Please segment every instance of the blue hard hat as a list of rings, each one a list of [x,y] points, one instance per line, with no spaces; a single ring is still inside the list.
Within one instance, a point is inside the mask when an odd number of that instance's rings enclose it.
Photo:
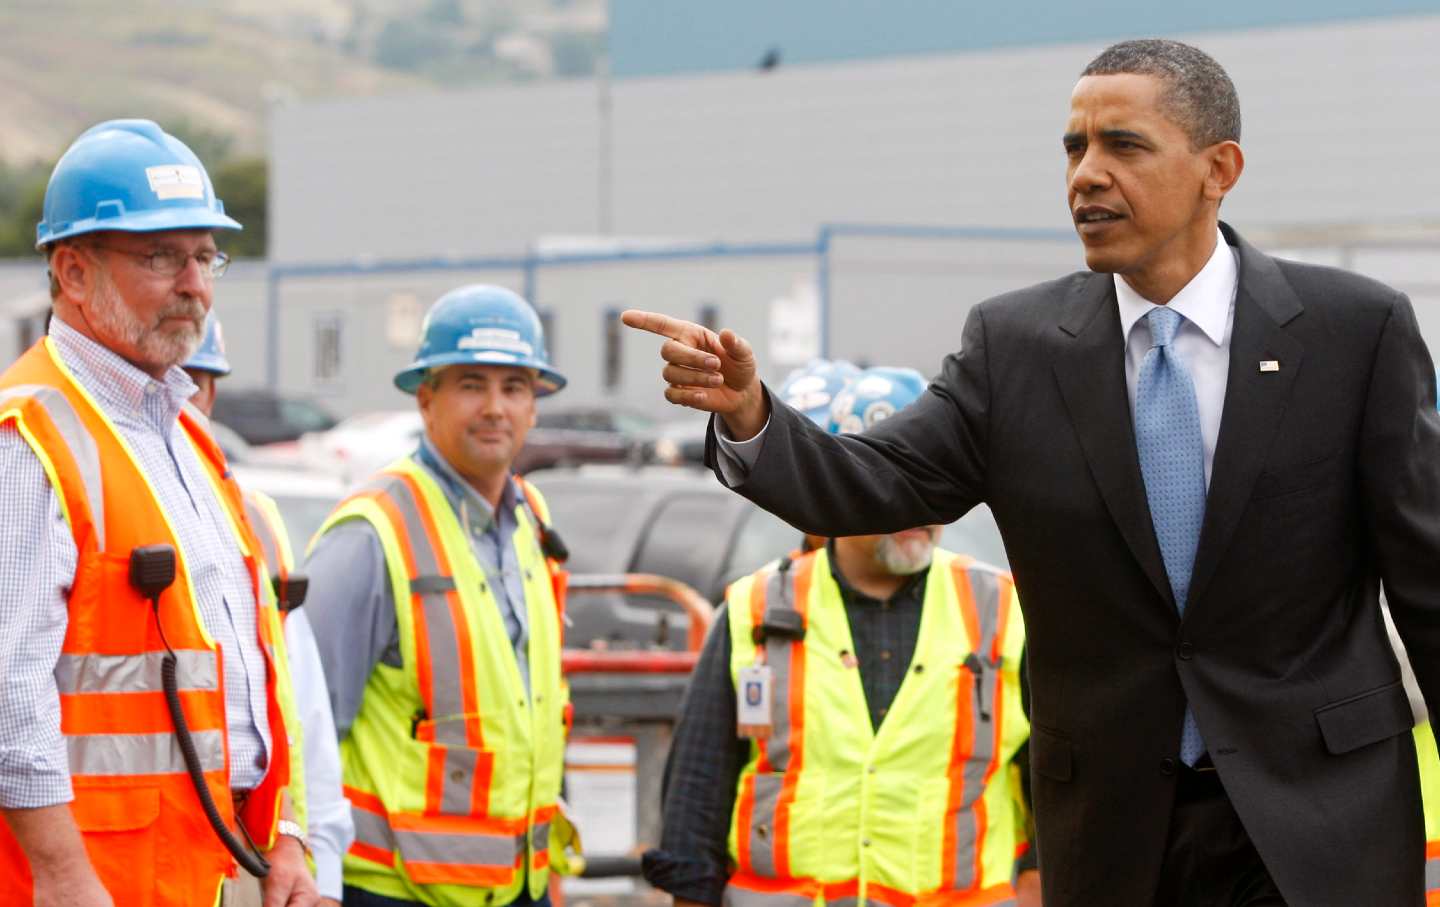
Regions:
[[[802,413],[821,428],[828,428],[831,407],[835,397],[850,381],[862,372],[858,367],[845,360],[816,359],[794,370],[785,378],[777,393],[781,401]]]
[[[207,317],[202,341],[194,354],[181,365],[184,369],[208,372],[220,376],[230,375],[231,367],[225,354],[225,346],[221,324],[212,311]]]
[[[243,229],[239,223],[226,215],[202,163],[182,141],[168,134],[152,121],[139,119],[104,121],[83,133],[57,162],[46,189],[41,222],[37,224],[37,248],[68,237],[100,231],[146,232],[191,229]]]
[[[414,394],[430,370],[458,364],[478,364],[530,368],[537,373],[535,392],[538,397],[556,392],[565,386],[567,380],[549,366],[542,323],[532,306],[518,294],[498,286],[477,284],[458,288],[445,294],[431,306],[422,326],[422,342],[412,364],[395,376],[394,383],[402,392]]]
[[[857,433],[867,430],[917,400],[926,390],[928,383],[921,373],[911,368],[873,367],[863,371],[837,394],[831,410],[828,429],[832,434]]]

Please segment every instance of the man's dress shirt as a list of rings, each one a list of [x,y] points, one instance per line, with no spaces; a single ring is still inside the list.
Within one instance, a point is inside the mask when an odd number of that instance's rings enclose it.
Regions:
[[[286,616],[284,628],[299,721],[304,730],[303,750],[307,815],[307,835],[315,863],[317,888],[320,895],[340,901],[343,893],[342,858],[355,837],[350,805],[343,794],[342,777],[335,730],[325,678],[313,632],[306,613],[308,609],[303,607]]]
[[[400,668],[402,664],[394,598],[380,540],[369,523],[355,518],[331,528],[316,541],[305,566],[311,590],[305,606],[316,637],[327,680],[336,730],[343,739],[358,714],[368,680],[377,662]],[[469,537],[471,550],[486,575],[528,689],[528,621],[522,575],[512,539],[517,529],[515,509],[521,497],[513,480],[506,483],[498,509],[492,508],[438,453],[424,436],[416,458],[441,487]]]
[[[62,361],[120,431],[148,479],[176,533],[179,551],[189,572],[203,625],[222,651],[231,787],[239,791],[255,787],[265,774],[271,748],[267,711],[265,660],[259,646],[254,587],[228,517],[177,417],[196,387],[181,368],[171,368],[160,381],[152,378],[113,352],[69,327],[59,317],[52,319],[50,334]],[[79,555],[43,466],[12,422],[0,427],[0,489],[4,517],[0,524],[0,642],[0,808],[38,808],[72,800],[68,758],[60,727],[59,696],[54,673],[68,625],[68,599]]]

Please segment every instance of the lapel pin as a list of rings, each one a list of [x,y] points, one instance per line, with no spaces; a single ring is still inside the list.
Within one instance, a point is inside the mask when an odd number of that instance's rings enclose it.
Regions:
[[[1280,371],[1280,363],[1276,360],[1261,360],[1259,364],[1259,370],[1261,373],[1276,372]]]

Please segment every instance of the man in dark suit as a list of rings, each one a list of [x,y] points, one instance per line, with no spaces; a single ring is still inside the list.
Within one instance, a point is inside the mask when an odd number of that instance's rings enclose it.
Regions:
[[[972,309],[956,352],[920,402],[862,436],[828,436],[768,396],[744,339],[651,313],[627,312],[625,323],[671,337],[662,347],[667,400],[718,414],[709,455],[725,483],[803,530],[834,537],[952,521],[982,500],[992,507],[1005,539],[1028,627],[1033,771],[1040,862],[1047,907],[1118,905],[1421,905],[1424,838],[1410,712],[1376,601],[1381,581],[1427,700],[1440,706],[1440,439],[1432,364],[1406,297],[1354,274],[1268,258],[1218,220],[1219,206],[1242,172],[1237,95],[1222,68],[1202,51],[1171,41],[1132,41],[1105,50],[1076,84],[1065,134],[1069,203],[1090,270],[989,300]]]

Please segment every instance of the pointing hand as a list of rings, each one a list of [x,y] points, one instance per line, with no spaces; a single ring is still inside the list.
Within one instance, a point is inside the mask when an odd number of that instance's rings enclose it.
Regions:
[[[763,428],[768,417],[766,398],[756,374],[756,364],[753,352],[747,341],[728,329],[716,332],[697,324],[654,312],[627,310],[621,315],[624,325],[668,338],[659,351],[666,364],[660,373],[666,382],[665,397],[671,403],[719,415],[725,422],[735,440],[748,440]]]

